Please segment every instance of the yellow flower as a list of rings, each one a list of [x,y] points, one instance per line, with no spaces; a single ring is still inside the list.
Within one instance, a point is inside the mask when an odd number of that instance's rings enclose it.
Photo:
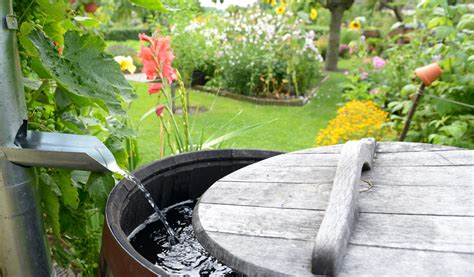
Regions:
[[[388,113],[377,107],[374,102],[370,101],[365,102],[353,100],[338,109],[336,117],[329,121],[328,126],[320,131],[316,139],[316,143],[318,146],[323,145],[329,145],[339,143],[343,143],[350,140],[360,139],[366,137],[374,137],[378,140],[387,139],[391,139],[395,137],[395,132],[384,124],[388,122]]]
[[[311,20],[315,20],[316,19],[318,15],[318,11],[314,8],[311,8],[310,14],[310,18]]]
[[[359,31],[361,27],[361,23],[359,21],[355,21],[355,20],[349,23],[351,24],[349,25],[350,29],[358,31],[358,29]]]
[[[135,72],[136,68],[134,64],[133,65],[133,61],[132,57],[128,56],[117,56],[113,59],[119,64],[122,71],[128,70],[129,72],[133,74]]]
[[[277,13],[278,15],[282,15],[285,11],[285,7],[282,5],[280,5],[277,9]]]
[[[196,16],[193,20],[198,23],[206,23],[206,19],[202,16]]]
[[[275,6],[275,0],[269,0],[267,1],[271,6]]]

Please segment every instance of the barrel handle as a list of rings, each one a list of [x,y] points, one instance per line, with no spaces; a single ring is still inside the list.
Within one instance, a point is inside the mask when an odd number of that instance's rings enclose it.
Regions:
[[[328,205],[326,211],[315,240],[312,257],[312,272],[315,274],[336,275],[338,269],[342,263],[355,222],[358,211],[359,186],[362,170],[366,170],[371,169],[375,151],[375,140],[372,138],[355,141],[349,141],[343,146],[338,164]]]

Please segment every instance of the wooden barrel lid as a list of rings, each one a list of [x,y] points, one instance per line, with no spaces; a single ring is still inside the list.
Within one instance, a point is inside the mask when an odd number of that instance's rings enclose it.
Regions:
[[[198,239],[210,253],[229,266],[247,275],[278,276],[287,275],[310,276],[322,269],[317,251],[322,248],[321,243],[332,239],[331,234],[324,233],[330,238],[321,240],[323,230],[331,230],[338,236],[333,247],[343,251],[332,262],[338,267],[323,271],[327,274],[348,275],[399,275],[438,276],[443,275],[474,276],[474,204],[473,191],[474,177],[474,151],[450,147],[416,143],[382,142],[375,145],[375,158],[371,169],[362,173],[355,187],[360,192],[354,195],[354,203],[357,213],[346,213],[347,219],[334,221],[351,225],[350,214],[355,215],[353,227],[348,233],[346,246],[340,243],[347,232],[346,228],[340,226],[324,227],[334,217],[327,214],[332,209],[340,216],[351,204],[342,208],[328,206],[328,202],[335,201],[331,191],[336,189],[335,175],[341,172],[340,160],[348,160],[341,145],[309,149],[277,156],[241,169],[217,181],[201,198],[195,209],[193,223]]]

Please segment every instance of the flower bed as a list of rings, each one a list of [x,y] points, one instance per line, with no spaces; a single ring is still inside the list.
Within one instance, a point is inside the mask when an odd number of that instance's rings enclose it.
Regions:
[[[311,88],[305,95],[298,98],[294,97],[285,98],[281,99],[271,98],[262,98],[251,96],[244,95],[232,92],[227,90],[209,87],[198,85],[193,86],[193,89],[218,95],[238,100],[252,103],[262,105],[287,106],[302,106],[306,104],[316,95],[319,90],[320,86],[329,78],[329,75],[325,75],[321,80],[318,86]]]
[[[320,66],[322,58],[315,46],[316,36],[314,32],[305,30],[304,21],[288,11],[280,15],[273,10],[265,10],[258,7],[253,7],[247,10],[228,12],[223,16],[212,15],[195,17],[191,22],[184,25],[176,25],[171,30],[173,37],[172,44],[177,53],[185,53],[192,51],[193,55],[177,55],[176,66],[184,76],[190,76],[195,69],[199,69],[205,72],[210,80],[206,86],[211,87],[223,87],[239,95],[264,98],[291,98],[296,99],[307,96],[310,88],[316,85],[320,79]],[[194,45],[189,46],[191,36]]]

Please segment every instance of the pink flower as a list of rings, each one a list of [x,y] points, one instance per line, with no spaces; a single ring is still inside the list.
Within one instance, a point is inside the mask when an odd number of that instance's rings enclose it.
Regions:
[[[152,38],[145,34],[141,33],[139,35],[139,39],[142,41],[151,42],[152,40]]]
[[[151,83],[149,87],[148,92],[150,95],[155,94],[159,92],[160,92],[161,88],[162,88],[162,84],[160,83]]]
[[[382,91],[377,88],[373,88],[375,89],[372,89],[368,92],[372,95],[379,95],[381,92]]]
[[[171,83],[172,81],[177,79],[176,71],[171,64],[175,57],[171,48],[170,43],[170,37],[150,37],[144,34],[139,35],[140,40],[144,41],[149,42],[149,47],[140,46],[141,48],[139,56],[143,63],[143,67],[142,72],[146,74],[148,80],[153,80],[157,78],[157,77],[161,77]],[[157,36],[158,32],[155,32],[155,36]]]
[[[155,110],[156,113],[158,117],[161,117],[163,114],[163,112],[165,108],[166,107],[162,105],[158,105]]]
[[[387,62],[383,59],[377,56],[375,57],[374,57],[372,62],[374,67],[377,69],[382,69],[386,63]]]
[[[368,73],[364,71],[365,72],[362,72],[360,76],[360,80],[366,80],[369,76],[369,74]]]

